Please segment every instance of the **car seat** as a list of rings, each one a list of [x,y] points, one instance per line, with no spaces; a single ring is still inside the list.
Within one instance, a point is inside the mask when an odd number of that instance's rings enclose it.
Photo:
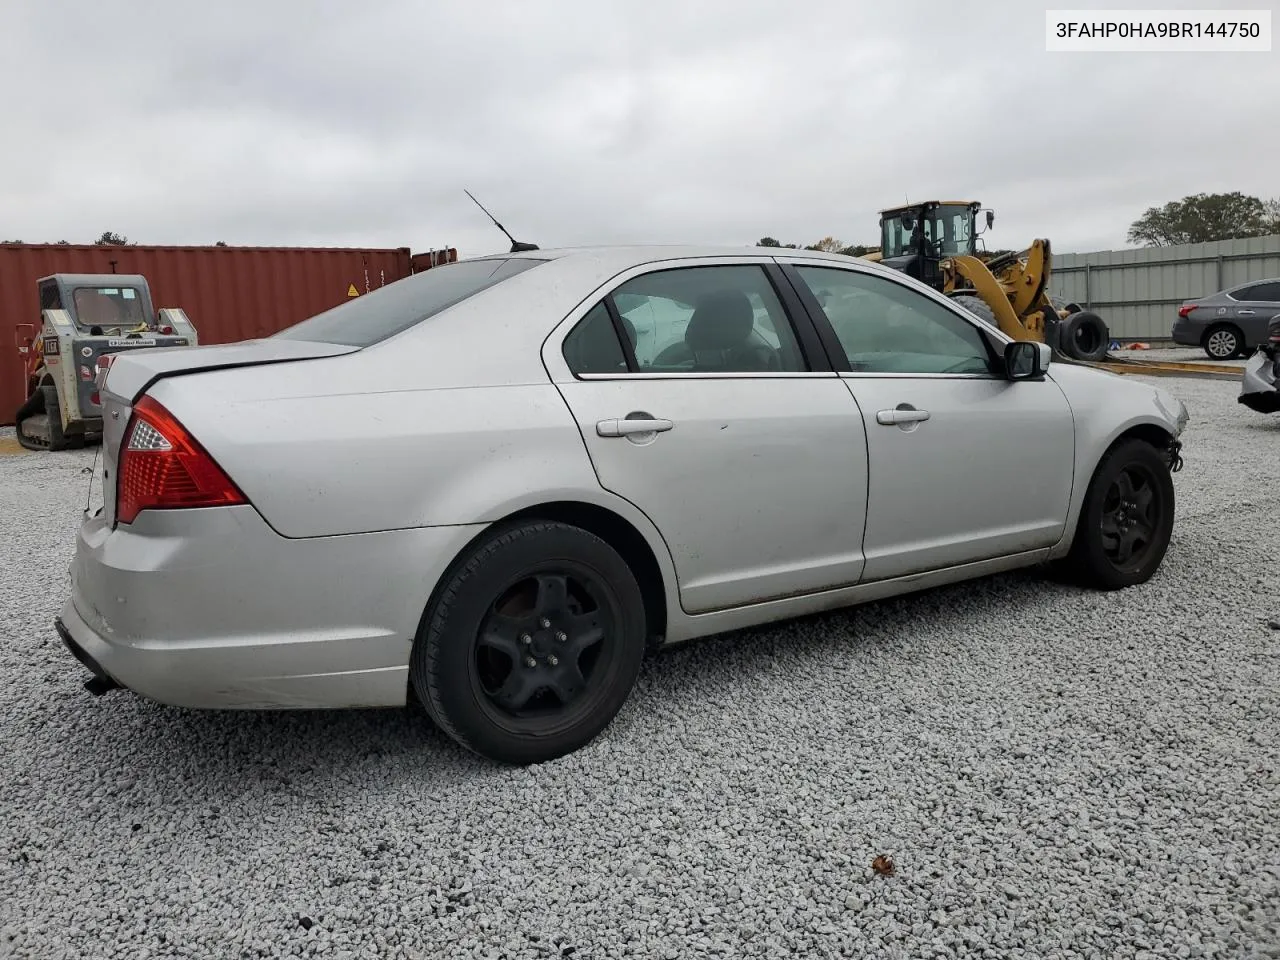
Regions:
[[[705,295],[698,300],[685,332],[685,343],[694,356],[694,371],[766,372],[781,369],[776,352],[765,344],[749,342],[754,329],[755,314],[749,298],[741,291],[724,290]]]

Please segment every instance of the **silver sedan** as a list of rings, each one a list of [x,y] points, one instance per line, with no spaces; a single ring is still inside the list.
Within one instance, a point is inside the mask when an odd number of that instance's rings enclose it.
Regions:
[[[460,743],[495,762],[536,763],[569,753],[601,735],[627,698],[648,648],[1024,567],[1050,564],[1101,590],[1142,584],[1161,566],[1175,518],[1173,482],[1187,410],[1164,390],[1082,366],[1054,362],[1043,345],[1013,342],[940,294],[881,265],[810,251],[744,248],[640,247],[529,251],[461,261],[396,282],[260,341],[119,355],[100,380],[106,413],[100,502],[90,506],[79,532],[70,595],[55,625],[99,692],[120,687],[164,703],[194,708],[404,707],[413,697]]]

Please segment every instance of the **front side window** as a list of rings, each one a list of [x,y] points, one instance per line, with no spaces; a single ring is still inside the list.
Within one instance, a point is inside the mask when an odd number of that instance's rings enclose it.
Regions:
[[[721,373],[796,372],[808,370],[789,319],[764,269],[756,265],[726,265],[659,270],[628,280],[613,292],[613,300],[633,344],[639,372],[717,372]]]
[[[449,263],[393,282],[298,323],[275,334],[276,338],[366,347],[399,333],[490,287],[546,261],[529,258],[495,258]]]
[[[856,271],[797,265],[797,273],[819,301],[849,361],[854,372],[991,374],[992,357],[987,341],[973,324],[922,294],[894,280]]]

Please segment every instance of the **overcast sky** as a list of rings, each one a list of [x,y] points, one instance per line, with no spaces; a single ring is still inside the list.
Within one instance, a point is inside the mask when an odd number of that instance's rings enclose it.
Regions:
[[[1047,54],[1043,4],[1019,0],[856,3],[849,0],[522,0],[506,3],[489,0],[220,0],[216,3],[0,0],[0,57],[7,79],[0,170],[0,239],[88,242],[108,228],[139,242],[457,247],[464,257],[504,250],[509,244],[462,193],[469,187],[518,238],[543,245],[678,241],[748,244],[765,235],[805,244],[831,234],[849,243],[877,241],[877,210],[905,199],[977,199],[998,211],[988,247],[1019,247],[1047,235],[1058,252],[1124,247],[1127,227],[1145,208],[1205,190],[1280,196],[1279,54]],[[1222,8],[1268,4],[1160,1],[1159,7]],[[1053,7],[1108,7],[1082,0]]]

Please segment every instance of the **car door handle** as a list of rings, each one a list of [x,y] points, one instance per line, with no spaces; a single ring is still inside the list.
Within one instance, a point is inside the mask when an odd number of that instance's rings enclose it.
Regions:
[[[1237,316],[1251,316],[1255,315],[1255,311],[1251,310],[1242,309],[1237,311]]]
[[[622,437],[648,433],[664,432],[673,429],[673,421],[662,419],[645,418],[647,419],[608,419],[599,421],[596,425],[596,433],[602,437]]]
[[[931,418],[929,411],[913,409],[894,409],[878,411],[876,415],[877,422],[882,425],[900,425],[906,423],[916,423],[926,421]]]

